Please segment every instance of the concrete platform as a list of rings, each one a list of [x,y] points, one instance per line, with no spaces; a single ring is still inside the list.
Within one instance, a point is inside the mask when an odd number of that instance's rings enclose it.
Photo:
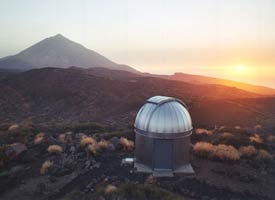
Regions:
[[[173,177],[174,175],[173,171],[169,170],[154,170],[152,174],[154,177]]]
[[[174,171],[175,174],[187,174],[192,175],[190,174],[195,174],[195,173],[191,165],[192,164],[189,164],[185,165],[175,170]]]
[[[152,169],[142,164],[138,163],[136,163],[135,161],[134,166],[137,170],[137,172],[148,173],[152,173],[153,172]]]
[[[175,170],[156,169],[153,170],[149,167],[139,163],[137,163],[135,161],[134,166],[136,168],[137,172],[144,173],[149,173],[153,175],[153,176],[160,177],[173,177],[173,176],[178,174],[179,175],[190,175],[195,174],[195,173],[191,165],[192,164],[188,164],[181,167]]]

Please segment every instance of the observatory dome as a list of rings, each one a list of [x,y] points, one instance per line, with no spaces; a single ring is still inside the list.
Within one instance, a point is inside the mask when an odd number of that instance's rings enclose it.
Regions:
[[[169,134],[178,133],[187,133],[192,131],[192,123],[191,118],[185,104],[180,100],[175,98],[163,96],[155,96],[150,98],[149,98],[139,111],[136,117],[135,124],[134,123],[135,128],[141,132],[145,133],[159,133],[157,134],[166,133],[171,133]]]

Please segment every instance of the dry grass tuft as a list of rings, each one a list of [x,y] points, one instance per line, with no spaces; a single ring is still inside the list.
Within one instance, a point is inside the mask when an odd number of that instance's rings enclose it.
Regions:
[[[270,153],[265,150],[261,149],[258,151],[258,153],[256,157],[257,160],[271,160],[273,157]]]
[[[197,134],[201,134],[212,135],[213,133],[214,132],[206,129],[200,128],[196,129],[195,132]]]
[[[40,170],[40,174],[44,175],[48,173],[48,169],[49,170],[52,165],[53,167],[54,162],[49,160],[45,161],[42,165],[42,166]]]
[[[99,149],[97,144],[96,143],[94,144],[88,144],[87,148],[86,146],[86,151],[92,154],[96,154]]]
[[[256,131],[261,130],[262,129],[262,125],[258,124],[259,125],[255,125],[254,128]]]
[[[218,144],[220,145],[212,145],[211,143],[203,142],[199,142],[194,145],[194,151],[198,156],[215,158],[220,160],[224,160],[235,161],[240,159],[240,155],[237,149],[230,145]]]
[[[117,187],[113,185],[110,184],[106,186],[105,191],[104,189],[105,194],[109,194],[115,192],[117,189]]]
[[[225,132],[221,134],[220,137],[224,139],[230,139],[234,137],[235,136],[231,133],[229,132]]]
[[[44,139],[45,134],[41,132],[42,133],[38,133],[35,137],[34,142],[34,144],[40,144]]]
[[[82,138],[81,138],[80,142],[80,146],[83,147],[87,146],[88,145],[93,145],[97,144],[96,140],[92,137],[84,137]]]
[[[86,148],[86,151],[92,154],[96,154],[99,151],[107,149],[107,148],[109,144],[109,142],[103,139],[101,141],[97,143],[95,140],[91,142],[91,141],[90,139]]]
[[[34,144],[37,144],[35,145],[42,143],[44,139],[43,137],[39,137],[34,139]]]
[[[199,156],[206,157],[210,155],[210,153],[211,155],[214,149],[214,145],[210,144],[212,143],[204,142],[197,142],[194,146],[194,150],[195,154],[197,154]]]
[[[262,144],[263,142],[263,141],[259,135],[258,134],[254,134],[254,135],[249,137],[249,139],[250,141],[255,143]]]
[[[134,142],[130,140],[126,139],[128,138],[122,137],[120,139],[120,144],[123,146],[124,150],[131,151],[133,150],[134,146]]]
[[[229,145],[220,144],[215,146],[214,151],[212,154],[213,157],[222,160],[235,161],[240,159],[240,155],[237,149],[234,147],[230,145]]]
[[[250,145],[248,146],[244,146],[239,148],[239,152],[242,158],[243,157],[250,158],[257,155],[257,150],[254,146]]]
[[[47,150],[49,153],[53,153],[58,154],[62,152],[63,150],[63,148],[61,146],[57,145],[50,145]]]
[[[101,151],[102,150],[108,149],[107,148],[109,144],[109,142],[103,139],[99,142],[98,143],[98,147]]]
[[[58,139],[59,142],[63,144],[69,144],[73,143],[73,139],[71,134],[63,133],[61,134],[59,134]]]
[[[11,124],[13,125],[9,126],[8,131],[17,131],[19,129],[19,125],[17,124]]]
[[[238,130],[241,129],[241,128],[242,127],[238,126],[233,127]]]

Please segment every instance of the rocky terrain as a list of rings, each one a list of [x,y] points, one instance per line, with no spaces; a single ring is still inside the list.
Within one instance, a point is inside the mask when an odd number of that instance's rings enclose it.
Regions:
[[[0,119],[2,123],[7,122],[19,122],[27,118],[32,118],[34,122],[39,123],[49,122],[54,123],[95,122],[110,124],[118,122],[132,123],[137,112],[147,98],[156,95],[163,95],[176,97],[182,99],[189,107],[193,121],[197,125],[221,125],[225,124],[232,125],[241,125],[268,124],[270,120],[274,119],[275,98],[263,96],[232,87],[208,84],[204,85],[192,84],[179,81],[164,80],[158,78],[138,76],[128,72],[96,68],[86,70],[79,68],[73,67],[68,69],[54,68],[47,68],[31,70],[27,72],[4,74],[0,81],[0,88],[3,95],[0,96]]]
[[[91,123],[68,127],[64,126],[37,126],[26,120],[25,123],[1,126],[0,172],[0,198],[4,200],[23,199],[97,199],[221,199],[274,199],[275,172],[274,167],[275,140],[274,129],[265,128],[259,125],[251,128],[247,127],[220,127],[204,129],[200,128],[195,130],[192,136],[191,162],[196,174],[187,176],[178,176],[171,178],[156,178],[149,175],[137,173],[132,165],[123,165],[121,159],[134,156],[134,136],[132,128],[106,126]]]

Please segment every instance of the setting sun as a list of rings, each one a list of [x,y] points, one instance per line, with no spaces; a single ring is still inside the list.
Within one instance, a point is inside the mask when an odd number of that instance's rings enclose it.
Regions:
[[[242,72],[246,70],[246,67],[243,65],[238,65],[235,67],[235,71],[240,73],[241,72]]]

